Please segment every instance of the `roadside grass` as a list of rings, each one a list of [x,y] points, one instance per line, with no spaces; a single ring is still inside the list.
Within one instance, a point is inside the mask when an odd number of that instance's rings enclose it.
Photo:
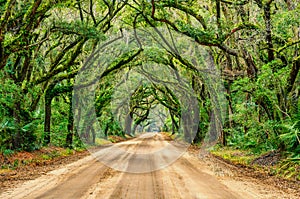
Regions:
[[[231,148],[229,147],[215,147],[210,151],[212,155],[216,156],[232,164],[236,165],[240,165],[252,168],[256,170],[264,172],[271,176],[276,176],[288,180],[296,181],[300,181],[300,159],[296,158],[292,159],[293,158],[287,158],[286,156],[274,151],[270,151],[262,154],[255,154],[250,151]],[[270,154],[276,154],[272,156]]]
[[[95,139],[95,143],[98,147],[99,144],[100,146],[103,145],[109,144],[113,143],[109,140],[107,140],[103,138],[97,138]]]
[[[232,162],[233,164],[237,164],[247,166],[251,164],[251,162],[257,158],[258,158],[258,155],[254,155],[251,151],[243,151],[236,149],[229,148],[225,147],[225,148],[214,149],[210,152],[214,155],[220,157],[225,160]]]
[[[109,135],[111,136],[108,136],[108,141],[110,141],[112,143],[116,143],[127,140],[129,138],[125,137],[113,135]]]
[[[276,168],[276,174],[280,176],[281,177],[288,179],[292,179],[296,181],[300,181],[300,159],[292,159],[288,158],[279,163],[277,170]]]

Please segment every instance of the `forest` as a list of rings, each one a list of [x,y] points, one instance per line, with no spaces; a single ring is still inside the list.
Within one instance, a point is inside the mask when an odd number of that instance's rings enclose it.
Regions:
[[[295,0],[151,0],[0,0],[0,153],[10,154],[16,151],[33,151],[45,146],[57,146],[71,148],[99,145],[103,139],[111,139],[111,136],[130,136],[147,131],[167,132],[190,143],[203,145],[208,148],[216,145],[221,148],[226,147],[250,151],[255,154],[262,154],[271,151],[280,151],[290,165],[300,165],[300,80],[299,76],[300,64],[300,3]]]

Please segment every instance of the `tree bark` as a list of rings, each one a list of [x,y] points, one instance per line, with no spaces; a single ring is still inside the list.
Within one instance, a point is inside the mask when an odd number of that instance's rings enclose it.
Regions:
[[[275,58],[273,48],[274,48],[272,40],[272,32],[271,15],[271,2],[273,1],[269,1],[264,7],[265,24],[266,28],[266,38],[268,49],[268,61],[270,62],[274,60]]]
[[[74,121],[72,105],[72,93],[70,93],[69,96],[70,101],[69,110],[68,121],[68,125],[67,127],[68,131],[66,139],[66,145],[67,147],[72,148],[73,141],[73,137]]]
[[[51,103],[52,99],[49,95],[48,97],[46,92],[45,101],[45,110],[44,127],[44,145],[46,145],[50,144],[51,140],[50,132],[51,126]]]
[[[286,88],[287,94],[291,92],[295,82],[300,69],[300,58],[298,58],[293,64],[292,69],[291,69],[289,77],[287,82],[287,86]]]
[[[127,135],[131,135],[132,127],[133,118],[132,117],[132,113],[130,113],[126,116],[125,121],[125,132]]]

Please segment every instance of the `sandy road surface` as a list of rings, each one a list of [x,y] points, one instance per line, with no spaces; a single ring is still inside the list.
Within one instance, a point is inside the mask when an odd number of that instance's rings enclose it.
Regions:
[[[89,156],[78,161],[48,173],[34,180],[28,181],[12,189],[6,191],[0,195],[0,198],[10,198],[14,199],[21,198],[57,198],[61,199],[66,198],[74,199],[79,198],[114,198],[118,199],[122,198],[137,199],[147,198],[151,199],[158,198],[168,198],[172,199],[181,198],[215,199],[220,198],[230,199],[239,198],[297,198],[292,195],[278,190],[270,186],[263,184],[259,184],[250,180],[236,180],[230,177],[230,172],[222,170],[220,175],[218,169],[208,167],[205,161],[199,159],[192,154],[186,153],[174,162],[178,154],[173,151],[180,152],[184,147],[171,144],[160,134],[148,134],[151,136],[144,136],[108,147],[96,151],[93,156]],[[101,158],[102,162],[96,160]]]

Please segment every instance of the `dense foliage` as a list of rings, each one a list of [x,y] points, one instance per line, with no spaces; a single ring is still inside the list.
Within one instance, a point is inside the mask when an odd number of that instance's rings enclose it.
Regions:
[[[0,151],[15,150],[33,150],[48,144],[70,147],[81,145],[83,141],[89,144],[96,144],[99,139],[112,135],[133,134],[144,131],[168,131],[183,137],[186,141],[201,142],[207,137],[210,141],[216,140],[221,144],[243,149],[251,149],[255,154],[279,149],[294,160],[300,160],[300,81],[299,77],[300,61],[299,51],[300,35],[300,4],[293,0],[252,0],[230,1],[225,0],[193,1],[165,0],[161,1],[129,0],[118,1],[94,0],[9,0],[0,2],[0,147]],[[78,107],[78,103],[84,106],[84,102],[73,96],[75,78],[82,69],[86,69],[85,60],[103,46],[118,41],[113,35],[124,37],[132,30],[152,28],[159,35],[148,40],[143,39],[143,31],[134,32],[136,38],[126,46],[120,44],[108,48],[109,60],[101,60],[107,67],[100,73],[97,68],[89,68],[93,75],[89,80],[101,75],[101,80],[93,83],[85,82],[96,87],[93,97],[94,101],[93,107],[86,107],[84,112]],[[190,39],[197,47],[205,50],[216,66],[211,72],[221,75],[219,81],[224,89],[218,89],[214,79],[209,79],[203,72],[202,62],[193,59],[202,56],[195,51],[191,57],[186,41],[176,40],[175,33]],[[180,93],[186,93],[186,104],[193,104],[196,98],[197,110],[182,104]],[[126,87],[128,79],[140,86],[130,88]],[[188,113],[193,113],[186,123],[181,123]],[[120,92],[126,90],[130,91],[129,99]],[[137,80],[141,75],[152,83]],[[150,63],[154,67],[145,69],[144,63]],[[160,32],[160,27],[164,27],[170,32]],[[170,77],[163,73],[169,71]],[[164,83],[162,77],[168,77]],[[193,90],[192,95],[189,91],[189,87]]]

